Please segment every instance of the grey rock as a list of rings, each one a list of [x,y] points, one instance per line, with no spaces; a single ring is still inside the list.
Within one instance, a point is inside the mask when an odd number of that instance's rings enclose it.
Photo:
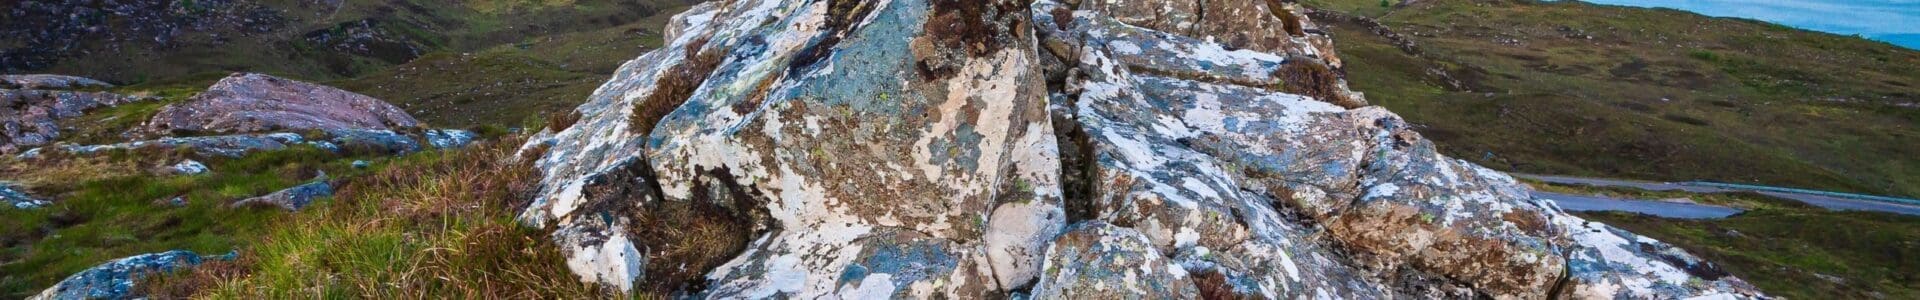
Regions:
[[[817,1],[738,0],[697,5],[668,24],[668,45],[627,63],[579,109],[575,125],[534,135],[520,153],[537,153],[542,189],[519,219],[531,226],[548,228],[579,279],[629,290],[648,278],[652,251],[632,220],[660,203],[709,203],[746,220],[752,243],[706,276],[708,298],[827,297],[1004,297],[1031,285],[1031,298],[1192,298],[1223,293],[1250,298],[1545,298],[1568,295],[1596,298],[1764,297],[1749,285],[1682,251],[1624,231],[1598,229],[1529,194],[1524,186],[1501,173],[1441,155],[1403,120],[1347,89],[1325,33],[1316,29],[1296,5],[1279,1],[1175,1],[1125,0],[1069,5],[1046,0],[969,2],[900,0],[843,6]],[[1245,20],[1208,20],[1217,14]]]
[[[197,175],[204,174],[210,171],[208,167],[202,163],[194,160],[184,160],[171,166],[167,167],[167,171],[172,174],[179,175]]]
[[[124,299],[130,297],[135,285],[141,278],[155,274],[166,273],[198,265],[208,259],[232,259],[238,253],[231,253],[222,256],[204,257],[189,251],[175,250],[161,253],[143,254],[114,260],[72,275],[30,299],[43,300],[68,299]]]
[[[318,198],[332,196],[333,188],[324,173],[317,176],[317,178],[308,183],[261,196],[239,200],[231,204],[232,207],[240,207],[252,205],[271,205],[291,211],[297,211],[309,205]]]
[[[370,167],[370,162],[363,160],[356,160],[351,163],[351,167],[358,169],[364,169]]]
[[[184,207],[189,204],[188,200],[183,196],[173,196],[175,197],[170,197],[158,199],[152,202],[157,205],[160,205],[174,207]]]
[[[382,130],[337,129],[324,131],[324,135],[315,140],[295,133],[244,134],[188,137],[165,137],[157,139],[102,145],[61,145],[30,149],[16,156],[25,159],[39,158],[47,151],[57,151],[77,155],[89,155],[118,150],[165,149],[185,149],[204,156],[240,157],[253,152],[281,150],[298,145],[307,145],[334,152],[353,152],[361,154],[406,154],[422,151],[421,138],[398,132]],[[472,134],[457,130],[429,130],[441,136],[440,143],[449,147],[460,147],[471,143]],[[461,135],[469,137],[464,142],[452,137]]]
[[[472,132],[464,130],[446,129],[430,129],[425,131],[424,136],[428,144],[437,149],[447,149],[463,147],[470,144],[478,138],[478,135]]]
[[[50,202],[33,197],[27,194],[16,186],[9,183],[0,183],[0,204],[16,209],[30,210],[31,209],[37,209],[52,204]]]
[[[279,131],[320,130],[388,130],[419,126],[419,122],[399,108],[375,98],[330,87],[260,74],[238,73],[223,79],[212,86],[205,92],[184,103],[165,106],[143,126],[146,132],[152,134],[174,134],[179,133],[212,134],[259,133]]]
[[[108,88],[114,86],[105,82],[82,77],[64,75],[44,74],[26,74],[22,75],[0,75],[0,88],[13,89],[59,90],[85,88]]]
[[[48,144],[60,138],[58,120],[78,117],[91,110],[119,105],[148,99],[103,92],[79,92],[69,91],[0,89],[0,153],[12,153],[22,148]]]

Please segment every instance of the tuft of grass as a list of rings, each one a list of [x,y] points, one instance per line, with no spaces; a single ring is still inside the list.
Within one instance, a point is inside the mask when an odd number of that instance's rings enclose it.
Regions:
[[[703,39],[689,43],[684,49],[685,57],[681,63],[672,67],[657,79],[651,93],[633,104],[629,130],[634,133],[645,134],[651,133],[657,122],[686,102],[724,58],[724,51],[716,49],[711,51],[704,49],[707,41]]]
[[[249,263],[250,276],[209,284],[195,284],[194,296],[220,299],[295,298],[599,298],[611,296],[610,292],[581,282],[560,263],[565,259],[540,231],[518,226],[513,212],[534,188],[536,175],[530,166],[512,160],[514,139],[506,139],[458,151],[420,153],[376,164],[368,174],[345,179],[333,201],[313,206],[249,241],[247,254],[256,259]]]
[[[287,216],[277,210],[229,209],[227,203],[304,183],[320,170],[349,177],[355,173],[343,158],[312,147],[299,147],[287,150],[261,153],[240,159],[200,158],[214,170],[210,174],[193,176],[161,176],[147,172],[187,156],[169,151],[121,151],[99,156],[58,158],[27,161],[8,161],[0,167],[0,178],[18,178],[34,194],[55,200],[52,205],[36,210],[0,209],[0,237],[0,284],[0,297],[12,298],[29,296],[74,273],[106,261],[132,255],[180,249],[204,253],[225,253],[238,248]],[[160,200],[183,197],[189,202],[184,207],[173,207]]]
[[[1300,59],[1289,59],[1280,69],[1275,72],[1276,77],[1280,78],[1286,91],[1290,93],[1307,96],[1322,101],[1348,108],[1358,108],[1366,105],[1338,93],[1340,78],[1330,67],[1316,59]]]

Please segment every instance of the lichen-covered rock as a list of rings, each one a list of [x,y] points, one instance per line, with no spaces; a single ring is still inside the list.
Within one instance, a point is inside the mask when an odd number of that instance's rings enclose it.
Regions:
[[[625,289],[660,288],[690,263],[662,254],[675,247],[653,227],[706,226],[715,220],[664,215],[659,207],[711,206],[743,245],[705,272],[706,286],[671,286],[709,298],[822,297],[997,297],[1024,293],[1039,298],[1468,298],[1529,299],[1563,295],[1602,298],[1758,297],[1751,287],[1678,250],[1619,230],[1592,230],[1503,174],[1441,155],[1399,118],[1346,88],[1326,37],[1292,4],[1279,1],[956,1],[950,0],[812,1],[735,0],[699,4],[668,24],[669,44],[626,64],[578,110],[579,122],[538,133],[520,153],[537,157],[543,188],[520,218],[529,225],[550,228],[580,279]]]
[[[0,153],[12,153],[22,148],[43,145],[52,142],[60,138],[58,120],[82,116],[85,112],[95,109],[114,106],[147,99],[103,92],[78,92],[72,91],[0,89]]]
[[[308,183],[278,191],[265,195],[235,201],[229,206],[236,207],[241,207],[253,205],[266,205],[278,207],[290,211],[297,211],[309,205],[316,199],[333,195],[333,188],[324,173],[319,175]]]
[[[204,257],[189,251],[175,250],[167,252],[144,254],[114,260],[72,275],[30,299],[41,300],[80,299],[124,299],[130,297],[137,282],[143,277],[158,274],[165,273],[198,265],[207,259],[230,259],[237,254],[230,254],[213,257]]]
[[[1188,274],[1182,265],[1174,263],[1152,245],[1145,236],[1132,229],[1115,226],[1104,222],[1094,221],[1076,224],[1051,243],[1044,260],[1042,274],[1031,295],[1036,299],[1060,299],[1073,298],[1108,299],[1197,299],[1200,291],[1188,278]]]
[[[629,255],[663,245],[634,245],[629,220],[601,208],[634,207],[662,201],[720,203],[752,217],[754,243],[738,258],[714,271],[709,294],[717,297],[785,295],[803,297],[841,292],[850,284],[864,291],[890,291],[909,295],[1002,293],[1008,286],[1030,281],[1042,245],[1066,221],[1061,212],[1057,162],[1031,32],[1024,29],[1027,9],[1017,1],[720,1],[697,6],[670,23],[671,43],[626,65],[579,110],[581,121],[529,145],[550,147],[537,165],[545,172],[544,191],[522,217],[532,224],[558,227],[555,238],[577,263],[569,265],[586,279],[626,288],[645,278],[637,271],[647,260]],[[913,274],[877,272],[859,279],[842,276],[873,251],[881,237],[904,234],[953,260],[952,267],[913,270]],[[636,168],[649,175],[626,181],[595,180]],[[988,232],[1023,232],[1033,236],[989,237]],[[1008,266],[1008,276],[994,276],[990,266]],[[606,193],[609,184],[641,186]]]
[[[279,131],[360,129],[365,130],[387,130],[420,126],[419,122],[402,110],[378,99],[330,87],[259,74],[239,73],[223,79],[189,101],[164,107],[144,125],[144,130],[152,134],[196,133],[207,134],[260,133]]]
[[[33,197],[12,184],[0,182],[0,205],[15,209],[36,209],[51,204],[50,202]]]
[[[185,149],[204,156],[240,157],[252,152],[281,150],[298,145],[307,145],[334,152],[353,152],[363,154],[406,154],[425,150],[421,145],[421,138],[437,149],[451,149],[448,147],[462,147],[472,143],[472,133],[462,130],[442,129],[428,130],[424,137],[398,132],[383,130],[336,129],[319,132],[324,135],[311,139],[298,133],[278,133],[183,137],[165,137],[157,139],[102,145],[61,145],[31,149],[17,156],[24,159],[37,158],[47,151],[57,151],[77,155],[88,155],[117,150],[161,149],[166,150]],[[465,136],[463,141],[456,137]],[[434,135],[441,136],[435,140]]]
[[[23,75],[0,75],[0,89],[23,89],[58,90],[89,88],[108,88],[114,86],[105,82],[83,77],[49,74],[25,74]]]

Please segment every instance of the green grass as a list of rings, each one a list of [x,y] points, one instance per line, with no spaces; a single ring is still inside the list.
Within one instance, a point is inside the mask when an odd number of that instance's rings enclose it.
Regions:
[[[536,176],[531,167],[510,161],[517,140],[509,139],[460,151],[422,153],[379,163],[369,175],[349,178],[331,202],[316,206],[264,230],[264,234],[249,240],[242,253],[255,259],[246,264],[248,276],[199,283],[195,296],[216,299],[317,298],[605,298],[610,292],[582,283],[560,263],[565,260],[545,237],[547,233],[523,227],[514,221],[514,208],[523,205]]]
[[[599,0],[538,0],[394,1],[362,0],[342,0],[337,8],[322,8],[305,1],[269,0],[252,2],[280,11],[285,22],[266,33],[247,32],[223,26],[185,31],[162,46],[140,38],[129,41],[94,40],[82,43],[73,53],[42,72],[86,76],[125,84],[190,76],[203,73],[258,72],[312,80],[344,79],[379,71],[405,62],[392,59],[411,55],[394,52],[354,54],[306,41],[304,34],[337,29],[342,24],[374,19],[390,40],[420,47],[423,52],[458,52],[475,51],[534,38],[595,31],[637,23],[665,24],[656,20],[662,14],[669,15],[697,1],[677,0],[619,1]]]
[[[146,170],[174,162],[178,154],[120,152],[85,163],[8,161],[4,177],[34,183],[29,189],[58,200],[51,206],[35,210],[0,209],[0,242],[6,246],[0,255],[0,296],[11,298],[28,296],[76,272],[108,260],[138,254],[180,249],[215,255],[238,249],[244,241],[288,217],[282,212],[270,209],[232,209],[225,207],[230,201],[268,193],[305,182],[320,169],[339,176],[351,176],[359,172],[348,167],[347,160],[316,148],[304,147],[281,151],[261,153],[241,159],[205,159],[214,171],[206,176],[162,176],[147,174]],[[183,195],[189,202],[185,207],[172,207],[155,201]],[[88,174],[94,178],[75,178],[72,173]]]
[[[1383,17],[1379,21],[1419,45],[1419,54],[1409,54],[1357,24],[1318,19],[1330,26],[1351,87],[1416,124],[1448,154],[1507,171],[1660,180],[1714,180],[1876,194],[1920,196],[1920,157],[1906,154],[1920,145],[1920,108],[1897,106],[1920,101],[1920,52],[1857,38],[1804,31],[1751,21],[1707,17],[1679,11],[1600,6],[1571,1],[1556,2],[1455,0],[1420,1],[1382,13],[1374,0],[1319,0],[1306,3],[1328,10]],[[1442,70],[1446,77],[1433,75],[1429,70]]]

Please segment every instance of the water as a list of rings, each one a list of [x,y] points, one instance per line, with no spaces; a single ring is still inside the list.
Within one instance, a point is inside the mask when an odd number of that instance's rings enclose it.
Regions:
[[[1866,38],[1887,42],[1911,49],[1920,49],[1920,0],[1580,0],[1592,3],[1627,6],[1672,8],[1712,16],[1754,19],[1808,30],[1847,35],[1859,35]]]

